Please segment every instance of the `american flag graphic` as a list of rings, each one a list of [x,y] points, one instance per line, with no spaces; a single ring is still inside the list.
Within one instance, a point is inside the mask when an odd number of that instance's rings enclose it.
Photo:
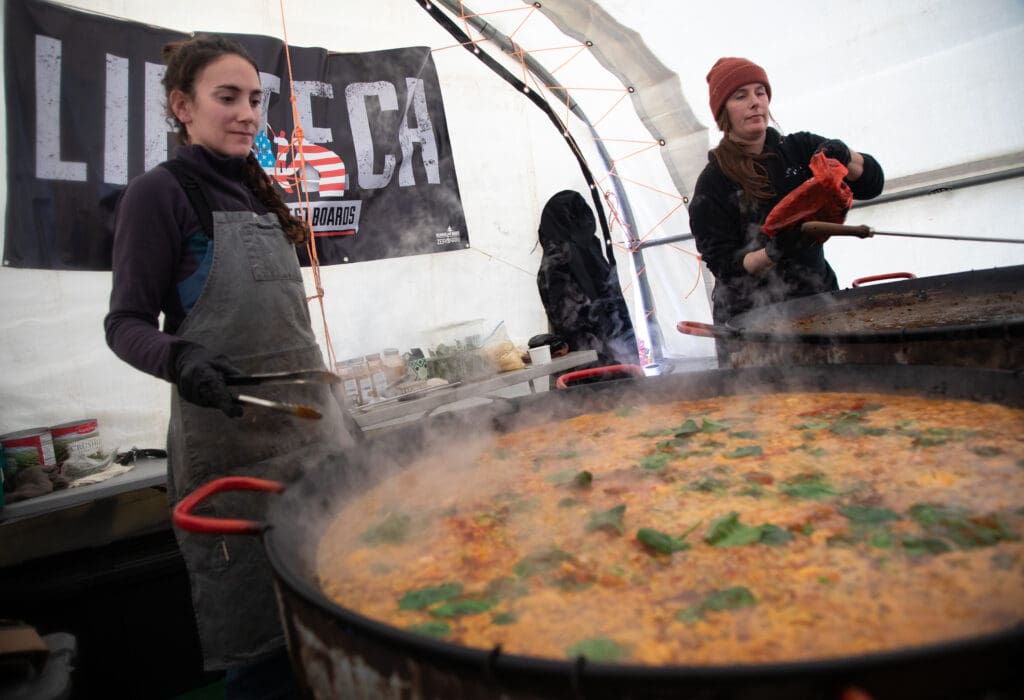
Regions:
[[[341,197],[345,194],[347,179],[346,170],[343,160],[333,151],[303,139],[301,143],[302,152],[307,168],[306,190],[319,192],[320,197]],[[296,140],[289,141],[282,130],[273,141],[273,145],[264,131],[255,138],[254,147],[256,156],[262,168],[273,179],[289,194],[293,192],[292,180],[296,171],[295,161],[288,160]],[[316,179],[309,178],[309,169],[315,171]],[[276,144],[276,157],[272,146]],[[299,155],[297,146],[294,155]]]
[[[272,145],[265,131],[261,131],[256,137],[253,146],[257,160],[269,177],[273,178],[274,174],[273,171],[275,160]]]

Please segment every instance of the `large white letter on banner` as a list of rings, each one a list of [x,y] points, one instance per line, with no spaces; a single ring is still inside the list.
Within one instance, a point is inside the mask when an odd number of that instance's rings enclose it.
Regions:
[[[165,65],[146,63],[145,67],[144,126],[145,171],[155,167],[167,159],[167,133],[174,130],[171,120],[167,118],[164,109],[164,89],[161,81],[166,69]]]
[[[384,156],[383,172],[379,173],[373,172],[374,155],[374,146],[365,104],[370,96],[377,95],[381,111],[396,110],[398,105],[394,86],[386,80],[366,83],[351,83],[346,88],[346,100],[356,157],[359,186],[364,189],[377,189],[385,187],[391,180],[395,165],[395,157],[390,154]]]
[[[261,116],[258,133],[262,133],[266,130],[268,118],[267,117],[271,100],[270,98],[271,94],[280,94],[280,78],[273,74],[261,72],[259,73],[262,90],[261,111]]]
[[[104,127],[104,183],[122,185],[128,182],[129,60],[107,53],[106,58],[106,78]]]
[[[40,179],[49,179],[75,181],[86,181],[86,166],[85,162],[61,161],[60,153],[61,41],[36,34],[35,66],[36,70],[35,90],[36,94],[36,176]]]
[[[406,78],[408,93],[406,109],[399,132],[399,137],[402,153],[402,161],[399,172],[399,185],[404,186],[415,186],[415,181],[411,163],[414,143],[420,143],[422,148],[422,158],[429,184],[440,184],[438,164],[438,150],[433,128],[427,106],[424,84],[421,79]],[[410,105],[416,120],[415,129],[408,126],[408,114]]]
[[[304,125],[313,123],[311,97],[317,97],[329,99],[333,99],[333,86],[329,83],[318,81],[294,81],[293,86],[296,97],[296,107],[299,113],[300,123]],[[310,126],[302,128],[305,138],[312,143],[330,143],[334,141],[331,128]]]

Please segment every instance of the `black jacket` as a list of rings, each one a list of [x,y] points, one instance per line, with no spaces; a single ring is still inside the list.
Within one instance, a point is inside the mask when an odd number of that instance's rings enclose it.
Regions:
[[[709,163],[699,176],[689,208],[690,223],[698,250],[714,276],[713,307],[714,319],[718,324],[753,307],[838,289],[835,273],[824,257],[823,247],[816,245],[784,258],[771,270],[755,277],[743,269],[742,260],[746,253],[764,247],[768,239],[760,229],[770,211],[783,197],[812,176],[809,166],[810,157],[826,138],[809,132],[799,132],[783,136],[769,127],[763,153],[770,155],[762,160],[776,196],[771,201],[749,206],[744,203],[741,188],[722,172],[715,158],[709,154]],[[879,195],[884,185],[884,173],[874,157],[862,153],[865,162],[863,176],[849,183],[855,199],[869,199]]]
[[[597,350],[600,365],[638,364],[638,350],[634,330],[619,284],[615,268],[604,256],[600,239],[596,235],[596,222],[593,212],[579,193],[570,189],[555,194],[544,207],[538,232],[543,254],[537,278],[538,288],[552,331],[566,340],[571,350]]]

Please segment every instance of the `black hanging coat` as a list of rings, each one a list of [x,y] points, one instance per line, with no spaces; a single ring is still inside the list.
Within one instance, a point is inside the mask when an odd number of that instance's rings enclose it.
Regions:
[[[551,197],[543,209],[538,233],[543,252],[537,279],[539,292],[552,332],[563,337],[572,351],[592,349],[598,353],[599,365],[622,364],[638,364],[639,356],[635,333],[619,283],[614,264],[605,258],[600,240],[595,234],[597,226],[594,214],[581,194],[572,190],[564,190]]]

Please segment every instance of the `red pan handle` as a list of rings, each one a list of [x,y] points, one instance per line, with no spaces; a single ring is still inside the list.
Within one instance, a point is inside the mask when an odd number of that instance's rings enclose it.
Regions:
[[[560,376],[556,382],[556,389],[566,389],[569,382],[605,375],[624,374],[640,377],[645,377],[644,372],[642,368],[636,365],[628,365],[618,364],[568,372]]]
[[[683,334],[712,338],[723,338],[735,336],[735,332],[725,327],[693,321],[680,321],[677,325],[677,331]]]
[[[913,273],[905,272],[896,272],[892,273],[886,273],[854,279],[851,285],[855,288],[867,283],[892,279],[914,279],[917,277]]]
[[[256,521],[236,519],[223,519],[192,515],[192,511],[208,498],[218,493],[242,490],[251,490],[278,493],[283,492],[285,487],[281,482],[250,477],[224,477],[207,483],[198,488],[181,500],[174,508],[172,518],[173,524],[183,530],[203,534],[259,534],[264,528],[264,524]]]

